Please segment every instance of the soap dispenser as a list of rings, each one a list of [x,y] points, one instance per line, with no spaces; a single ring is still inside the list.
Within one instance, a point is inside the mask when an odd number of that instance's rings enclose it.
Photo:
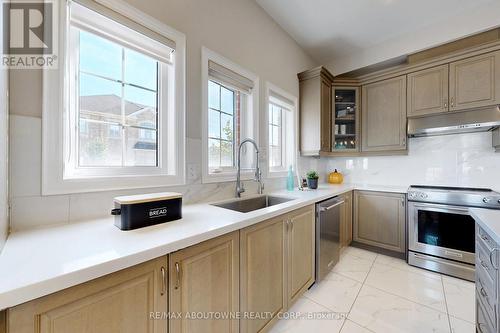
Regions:
[[[294,176],[292,166],[291,164],[289,167],[287,178],[287,190],[289,191],[293,191],[294,189]]]

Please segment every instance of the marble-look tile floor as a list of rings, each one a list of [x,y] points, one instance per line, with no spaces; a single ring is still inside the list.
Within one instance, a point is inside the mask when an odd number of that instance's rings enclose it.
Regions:
[[[291,319],[282,319],[272,328],[271,333],[311,332],[316,333],[431,333],[475,333],[474,283],[431,272],[410,266],[402,260],[352,247],[348,247],[342,254],[339,262],[324,280],[307,291],[287,313],[296,316]],[[320,315],[312,318],[311,314],[326,313],[331,315],[326,317]]]

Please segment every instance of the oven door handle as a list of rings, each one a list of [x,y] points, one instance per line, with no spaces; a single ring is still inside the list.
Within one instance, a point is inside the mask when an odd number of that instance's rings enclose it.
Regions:
[[[448,205],[435,204],[431,204],[413,203],[413,207],[419,209],[425,209],[433,211],[437,211],[446,213],[447,212],[449,213],[458,212],[462,213],[467,214],[469,213],[469,209],[464,207]]]

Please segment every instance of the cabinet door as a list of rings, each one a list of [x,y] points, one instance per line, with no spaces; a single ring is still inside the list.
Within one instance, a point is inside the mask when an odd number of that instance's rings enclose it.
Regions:
[[[286,307],[284,259],[286,251],[285,244],[285,217],[278,217],[240,230],[241,249],[240,254],[241,265],[240,276],[240,310],[244,313],[276,313],[285,311]],[[251,319],[240,319],[241,333],[253,333],[266,331],[278,318],[277,316]]]
[[[389,151],[406,150],[406,76],[402,76],[370,84],[362,86],[362,151]]]
[[[331,114],[332,98],[331,83],[321,78],[321,151],[327,152],[331,151]]]
[[[398,252],[405,253],[405,194],[368,191],[355,191],[354,212],[354,241]]]
[[[491,53],[485,54],[455,62],[450,64],[450,111],[500,104],[500,51]]]
[[[360,91],[359,87],[346,87],[334,86],[332,89],[332,106],[331,115],[332,129],[331,127],[332,137],[331,144],[332,152],[337,153],[344,154],[348,152],[359,152],[360,148],[360,118],[359,114],[360,106]]]
[[[448,111],[448,79],[449,73],[448,64],[419,71],[414,73],[408,74],[407,78],[408,88],[408,96],[407,111],[408,117],[439,113]]]
[[[321,115],[321,94],[320,90],[321,83],[320,78],[314,79],[301,80],[299,84],[300,96],[299,120],[300,130],[300,136],[299,140],[300,144],[300,151],[301,155],[310,156],[318,156],[322,146],[321,127],[322,116]]]
[[[4,310],[5,311],[0,311],[0,333],[6,333],[6,311]]]
[[[341,235],[342,239],[340,243],[342,247],[346,247],[350,245],[352,241],[352,192],[348,192],[343,195],[344,199],[344,203],[341,217],[342,219],[340,235]]]
[[[193,313],[219,313],[223,315],[230,315],[239,312],[239,231],[216,238],[171,254],[169,258],[169,279],[170,313],[182,313],[182,318],[170,319],[169,325],[171,333],[207,332],[222,333],[236,333],[239,329],[238,320],[222,319],[194,319],[186,316]]]
[[[122,333],[167,333],[167,323],[164,317],[159,319],[150,317],[151,312],[165,314],[167,310],[167,294],[166,275],[167,261],[166,256],[156,259],[50,295],[19,305],[8,310],[8,331],[18,333],[87,333],[91,332]]]
[[[287,306],[289,307],[313,284],[315,277],[315,241],[315,210],[314,206],[309,206],[290,213],[287,223],[288,235],[288,252],[287,261],[288,283],[288,301]]]
[[[312,70],[303,72],[298,74],[299,80],[300,103],[299,112],[299,121],[300,135],[299,139],[301,156],[318,156],[321,151],[329,152],[331,148],[331,105],[332,95],[331,88],[333,77],[324,67],[319,67]]]

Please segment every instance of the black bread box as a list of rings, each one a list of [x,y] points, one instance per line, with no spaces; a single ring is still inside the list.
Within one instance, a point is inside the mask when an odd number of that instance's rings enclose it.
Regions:
[[[162,193],[144,194],[140,195],[124,196],[114,198],[114,208],[111,213],[115,218],[114,224],[121,230],[131,230],[176,220],[182,218],[182,194],[173,192],[164,192]]]

